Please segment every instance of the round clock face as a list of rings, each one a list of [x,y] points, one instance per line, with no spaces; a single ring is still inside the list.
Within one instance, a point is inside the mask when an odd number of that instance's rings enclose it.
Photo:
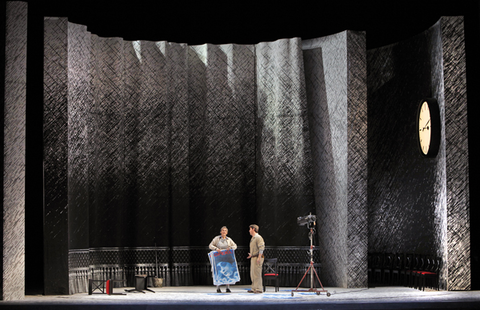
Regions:
[[[438,153],[441,136],[440,125],[441,127],[440,118],[440,112],[439,107],[436,100],[432,98],[428,98],[421,101],[418,110],[417,119],[418,141],[421,153],[427,157],[435,157]]]
[[[421,105],[418,118],[418,127],[419,131],[418,136],[421,150],[424,155],[427,155],[430,147],[431,137],[432,133],[431,120],[430,110],[427,102],[425,100]]]

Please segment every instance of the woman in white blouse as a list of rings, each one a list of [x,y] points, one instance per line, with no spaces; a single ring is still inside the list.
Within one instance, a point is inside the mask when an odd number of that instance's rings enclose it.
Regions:
[[[213,238],[213,239],[209,245],[209,249],[213,251],[220,251],[232,249],[235,250],[237,247],[236,243],[229,237],[227,237],[228,232],[228,228],[225,226],[223,226],[220,231],[220,235]],[[221,290],[219,285],[217,285],[217,293],[221,293]],[[229,290],[229,285],[227,284],[226,292],[231,293],[230,288]]]

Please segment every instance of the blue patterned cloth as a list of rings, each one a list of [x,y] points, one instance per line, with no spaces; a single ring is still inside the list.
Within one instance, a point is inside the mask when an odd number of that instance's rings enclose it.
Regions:
[[[212,269],[212,273],[213,281],[214,285],[218,285],[233,284],[240,281],[240,277],[238,272],[238,268],[234,250],[230,249],[231,250],[216,251],[212,251],[208,253]]]

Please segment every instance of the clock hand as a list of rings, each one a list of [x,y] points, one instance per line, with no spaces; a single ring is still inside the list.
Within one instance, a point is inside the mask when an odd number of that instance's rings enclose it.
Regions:
[[[426,129],[427,128],[429,127],[427,126],[430,121],[430,118],[422,129],[422,131]]]

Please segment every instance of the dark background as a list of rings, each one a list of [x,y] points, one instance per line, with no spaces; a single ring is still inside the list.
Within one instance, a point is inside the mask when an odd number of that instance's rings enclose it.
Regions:
[[[468,24],[478,22],[479,5],[477,1],[357,1],[350,0],[330,1],[291,2],[282,4],[270,1],[232,4],[203,2],[187,3],[180,1],[108,1],[102,0],[74,1],[45,0],[43,1],[27,1],[33,14],[47,16],[68,17],[69,21],[89,26],[88,30],[100,36],[110,37],[117,36],[129,40],[137,40],[168,41],[192,45],[205,43],[220,44],[227,43],[250,44],[282,38],[299,37],[305,40],[348,30],[365,31],[367,35],[367,50],[406,39],[428,28],[436,22],[440,16],[464,15]]]
[[[28,43],[27,135],[26,255],[27,281],[43,278],[41,269],[34,267],[44,263],[39,256],[31,255],[43,241],[43,229],[37,225],[39,217],[43,217],[43,193],[38,185],[43,182],[42,169],[43,151],[39,144],[42,139],[42,116],[43,88],[42,54],[43,50],[43,16],[67,17],[70,22],[86,25],[89,31],[103,37],[121,37],[128,40],[170,41],[192,45],[205,43],[220,44],[228,43],[251,44],[283,38],[299,37],[306,39],[324,36],[347,30],[365,31],[367,35],[367,50],[401,41],[422,32],[437,22],[440,16],[465,15],[465,25],[467,64],[467,76],[469,125],[474,123],[479,114],[478,107],[479,96],[474,92],[478,86],[479,25],[480,1],[403,1],[399,2],[385,1],[333,1],[326,3],[322,1],[312,4],[297,2],[280,5],[275,2],[268,4],[218,4],[176,2],[148,1],[78,1],[29,1]],[[479,213],[476,209],[479,200],[476,191],[478,180],[478,163],[470,159],[470,199],[472,228]],[[478,229],[472,229],[472,289],[478,289],[478,251],[476,245],[479,236]],[[472,124],[469,129],[470,158],[475,159],[477,154],[478,130]]]

